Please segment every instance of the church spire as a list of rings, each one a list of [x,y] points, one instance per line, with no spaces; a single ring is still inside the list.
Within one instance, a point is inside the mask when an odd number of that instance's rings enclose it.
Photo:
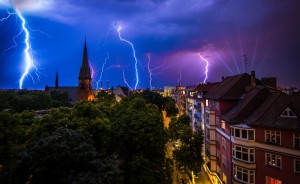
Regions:
[[[85,37],[84,49],[82,61],[82,66],[81,66],[79,75],[79,79],[91,79],[90,66],[89,68],[88,56],[86,43],[86,39]]]
[[[57,90],[58,86],[58,69],[57,69],[55,83],[55,87]]]

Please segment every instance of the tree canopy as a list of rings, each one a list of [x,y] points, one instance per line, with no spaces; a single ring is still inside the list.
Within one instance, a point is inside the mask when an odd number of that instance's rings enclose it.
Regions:
[[[72,107],[63,106],[56,108],[52,108],[44,114],[30,110],[13,110],[0,113],[0,181],[7,183],[27,183],[65,183],[171,183],[170,166],[165,157],[165,145],[168,137],[162,121],[162,113],[160,107],[138,95],[126,98],[117,104],[109,95],[101,94],[97,101],[90,102],[84,101],[78,102]],[[32,96],[24,92],[19,95]],[[11,98],[9,94],[5,97]],[[32,110],[39,107],[35,106]]]

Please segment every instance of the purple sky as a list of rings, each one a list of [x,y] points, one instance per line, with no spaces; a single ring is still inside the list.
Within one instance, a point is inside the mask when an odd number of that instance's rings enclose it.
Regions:
[[[7,10],[13,13],[13,7],[19,10],[27,21],[26,25],[29,30],[33,56],[35,64],[41,73],[39,79],[35,74],[35,70],[30,70],[31,75],[35,82],[28,76],[24,79],[23,88],[42,89],[47,85],[54,86],[55,73],[58,68],[60,86],[72,86],[76,85],[81,62],[85,35],[87,36],[87,43],[90,62],[96,72],[93,81],[99,81],[103,64],[108,53],[110,57],[105,65],[102,77],[103,81],[109,80],[110,85],[120,85],[125,86],[123,79],[123,69],[129,86],[134,87],[136,82],[135,71],[135,63],[130,45],[120,40],[117,30],[111,25],[122,26],[121,34],[123,38],[133,43],[136,50],[138,65],[139,82],[136,88],[150,88],[150,79],[147,67],[149,54],[151,59],[150,68],[155,68],[164,64],[164,66],[153,70],[152,83],[153,89],[168,85],[177,85],[179,82],[184,85],[196,84],[204,81],[205,62],[199,58],[199,53],[209,61],[208,82],[219,81],[222,76],[234,75],[246,71],[242,56],[246,54],[248,58],[247,71],[255,70],[258,77],[277,77],[278,84],[284,87],[300,86],[300,0],[184,0],[109,0],[105,1],[97,0],[14,0],[0,0],[0,30],[0,60],[1,66],[0,79],[0,88],[18,88],[20,78],[25,68],[24,62],[25,36],[24,32],[14,39],[18,45],[1,54],[5,49],[15,45],[13,39],[21,30],[21,21],[15,14],[7,19]]]

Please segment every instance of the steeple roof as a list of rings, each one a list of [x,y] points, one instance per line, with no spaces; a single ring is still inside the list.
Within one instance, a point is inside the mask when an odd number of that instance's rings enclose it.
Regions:
[[[58,80],[58,69],[56,73],[55,87],[56,88],[58,88],[58,83],[59,85]]]
[[[79,78],[80,79],[91,79],[91,75],[88,59],[88,55],[87,50],[86,41],[85,39],[84,49],[82,61],[82,65],[80,69]]]

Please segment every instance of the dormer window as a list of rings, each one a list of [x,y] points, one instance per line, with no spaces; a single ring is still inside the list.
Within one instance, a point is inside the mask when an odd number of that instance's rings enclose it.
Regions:
[[[297,117],[293,111],[288,107],[287,107],[280,116],[283,117],[293,118],[297,118]]]

